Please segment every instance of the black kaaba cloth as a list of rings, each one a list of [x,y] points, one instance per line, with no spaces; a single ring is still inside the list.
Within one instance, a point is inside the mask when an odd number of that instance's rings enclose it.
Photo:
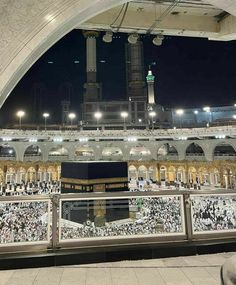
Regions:
[[[109,162],[103,161],[99,162],[95,161],[90,161],[92,162],[62,162],[61,169],[61,177],[65,178],[88,179],[114,178],[119,177],[128,177],[128,171],[127,162]]]
[[[96,162],[62,162],[61,169],[61,193],[72,193],[95,192],[111,192],[128,191],[128,167],[127,162],[110,162],[102,161]],[[89,221],[93,222],[96,216],[96,212],[102,209],[103,213],[102,219],[106,220],[108,222],[128,218],[129,216],[129,203],[128,199],[108,199],[103,201],[104,205],[102,208],[97,206],[95,201],[90,200],[76,201],[70,201],[62,204],[62,217],[68,219],[67,215],[69,215],[71,221],[83,223],[89,220]]]
[[[62,162],[61,169],[61,192],[64,193],[92,192],[100,192],[123,191],[128,191],[128,169],[127,162],[116,162],[97,161],[93,162]]]

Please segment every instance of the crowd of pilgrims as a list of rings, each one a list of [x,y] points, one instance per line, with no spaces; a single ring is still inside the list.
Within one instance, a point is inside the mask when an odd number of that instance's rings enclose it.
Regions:
[[[23,182],[23,181],[20,183],[7,183],[5,184],[1,183],[0,186],[0,196],[7,196],[28,195],[36,195],[47,194],[60,193],[60,181],[45,181],[39,182],[41,181],[31,182]]]
[[[192,201],[193,217],[193,229],[195,232],[206,231],[210,231],[231,230],[236,229],[236,198],[228,196],[213,196],[207,197],[201,196],[203,197],[197,197]]]
[[[7,196],[28,195],[34,195],[60,193],[60,188],[61,184],[60,181],[38,181],[26,182],[22,181],[21,183],[9,182],[5,184],[0,182],[0,196]],[[182,186],[180,183],[176,182],[172,185],[164,185],[153,183],[153,180],[148,180],[138,179],[137,181],[131,178],[130,183],[130,191],[136,191],[169,190],[187,190],[186,187]]]
[[[61,239],[72,239],[98,237],[113,237],[122,236],[143,235],[158,234],[179,233],[183,232],[181,210],[181,201],[179,197],[158,197],[154,198],[147,198],[129,199],[129,208],[136,209],[136,217],[132,219],[124,219],[123,221],[105,222],[104,226],[95,226],[94,222],[88,221],[76,228],[66,226],[61,228]]]
[[[16,203],[0,203],[0,243],[2,244],[6,243],[23,242],[28,242],[47,241],[47,227],[48,229],[47,219],[44,219],[45,215],[47,215],[48,207],[48,202],[20,202]]]

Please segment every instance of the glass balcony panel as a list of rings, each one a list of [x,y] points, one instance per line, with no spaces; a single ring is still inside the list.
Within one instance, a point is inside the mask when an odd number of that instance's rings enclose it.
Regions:
[[[171,196],[153,196],[118,198],[115,199],[107,198],[89,200],[65,199],[63,198],[60,205],[59,236],[60,241],[84,240],[97,239],[145,237],[152,236],[185,235],[185,226],[183,204],[183,199],[181,195]]]
[[[31,201],[23,200],[21,201],[0,201],[0,245],[18,245],[36,243],[49,243],[50,233],[49,213],[50,209],[50,200]]]
[[[194,235],[195,234],[216,233],[229,232],[236,232],[236,194],[216,194],[212,195],[206,194],[202,194],[200,195],[190,195],[191,201],[192,225]]]

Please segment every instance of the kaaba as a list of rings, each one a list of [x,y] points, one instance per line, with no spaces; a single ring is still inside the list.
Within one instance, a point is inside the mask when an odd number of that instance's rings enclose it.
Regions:
[[[96,192],[113,192],[128,191],[128,169],[127,162],[98,162],[62,162],[61,169],[61,193],[73,193]],[[62,206],[62,217],[68,220],[81,223],[90,222],[94,222],[96,226],[101,226],[108,222],[128,218],[129,216],[129,203],[127,199],[110,199],[108,200],[94,200],[72,201],[64,202]]]

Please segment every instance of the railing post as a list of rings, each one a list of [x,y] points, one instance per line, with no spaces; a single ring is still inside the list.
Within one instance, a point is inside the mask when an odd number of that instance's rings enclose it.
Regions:
[[[184,208],[186,220],[185,224],[186,226],[186,232],[188,241],[191,242],[193,238],[192,222],[191,211],[191,203],[190,194],[184,194]]]
[[[52,208],[52,239],[51,243],[52,245],[52,249],[54,249],[58,247],[59,239],[59,223],[58,225],[59,217],[59,210],[60,194],[54,194],[51,196]]]

